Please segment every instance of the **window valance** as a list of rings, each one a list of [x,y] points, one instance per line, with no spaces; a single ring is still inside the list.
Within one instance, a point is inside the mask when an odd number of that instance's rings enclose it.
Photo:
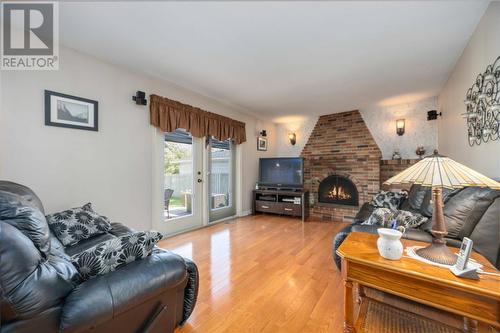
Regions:
[[[163,97],[155,95],[150,95],[150,120],[151,124],[165,132],[172,132],[180,128],[190,132],[192,136],[197,137],[212,136],[221,141],[232,138],[237,145],[246,141],[245,123],[191,106],[186,104]]]

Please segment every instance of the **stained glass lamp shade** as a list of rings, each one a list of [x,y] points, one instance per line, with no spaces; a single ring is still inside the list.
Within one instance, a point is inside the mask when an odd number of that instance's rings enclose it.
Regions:
[[[384,185],[417,184],[423,186],[432,187],[433,209],[433,222],[432,233],[434,237],[432,244],[424,248],[417,250],[417,254],[422,257],[431,261],[443,264],[452,265],[456,263],[456,255],[451,252],[446,245],[445,237],[447,233],[444,221],[442,193],[442,188],[455,189],[472,186],[477,187],[485,187],[500,190],[500,183],[493,180],[445,156],[440,155],[434,150],[434,154],[426,157],[412,166],[386,181]]]

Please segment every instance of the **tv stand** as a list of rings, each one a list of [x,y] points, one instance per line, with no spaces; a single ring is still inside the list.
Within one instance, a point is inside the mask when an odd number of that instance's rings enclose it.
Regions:
[[[308,191],[288,189],[261,189],[253,191],[253,214],[259,212],[301,217],[301,221],[305,221],[308,215],[309,200]]]

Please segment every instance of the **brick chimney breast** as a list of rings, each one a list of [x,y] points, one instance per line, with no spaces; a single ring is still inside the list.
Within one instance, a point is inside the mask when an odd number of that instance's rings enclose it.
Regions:
[[[380,170],[381,152],[358,110],[320,116],[301,154],[304,159],[304,186],[310,193],[310,216],[311,220],[342,221],[349,222],[353,219],[362,204],[371,200],[372,196],[378,192],[380,187]],[[321,181],[330,175],[340,175],[349,179],[357,188],[359,196],[359,207],[353,206],[318,203],[318,189]]]

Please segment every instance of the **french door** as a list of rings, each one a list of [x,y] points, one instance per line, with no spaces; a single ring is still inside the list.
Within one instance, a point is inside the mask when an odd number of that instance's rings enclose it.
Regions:
[[[234,195],[235,183],[235,150],[234,145],[230,140],[220,141],[212,138],[206,139],[192,137],[187,131],[177,130],[175,132],[163,133],[161,143],[156,139],[156,154],[161,154],[161,158],[154,172],[159,176],[153,178],[153,182],[160,182],[155,187],[156,195],[153,194],[154,228],[166,234],[174,234],[197,228],[227,217],[234,216],[236,212]]]
[[[208,180],[208,200],[209,222],[213,222],[236,215],[234,195],[235,173],[235,146],[231,140],[220,141],[214,138],[207,139],[208,160],[207,170]]]

